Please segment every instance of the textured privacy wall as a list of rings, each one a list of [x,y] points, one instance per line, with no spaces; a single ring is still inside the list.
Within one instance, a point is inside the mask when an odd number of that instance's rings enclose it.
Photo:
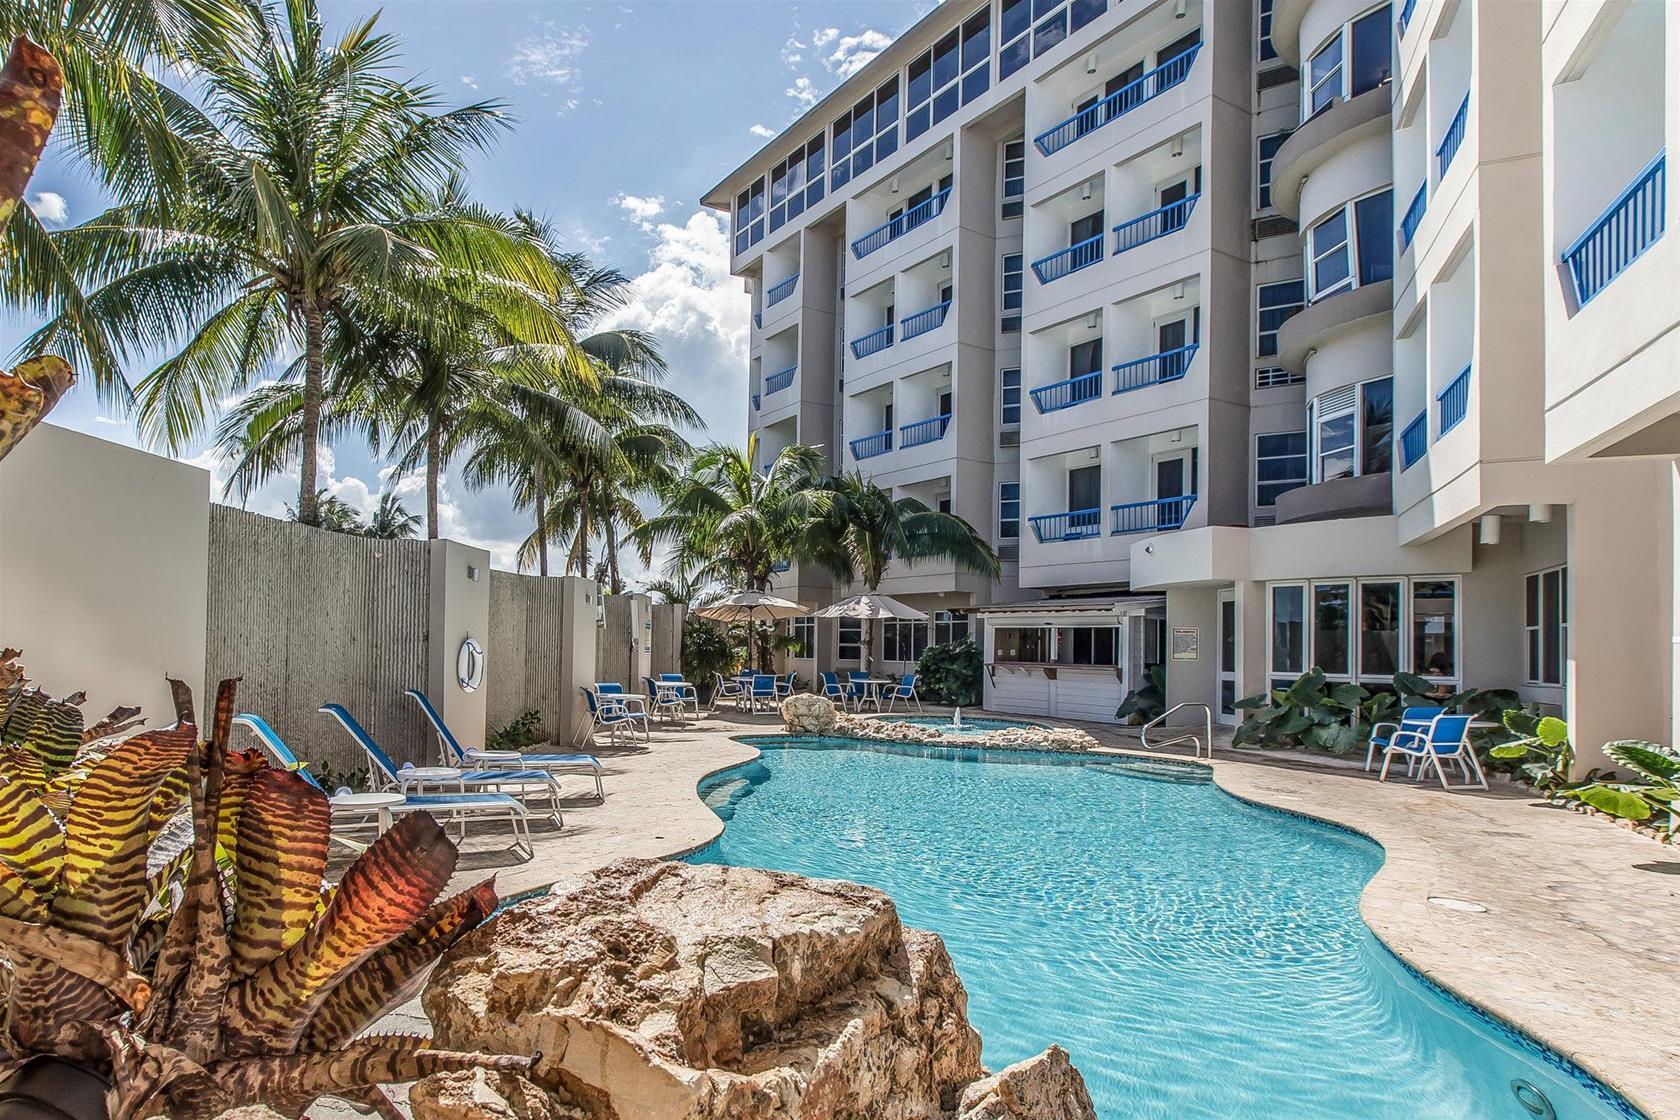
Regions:
[[[561,725],[571,703],[562,663],[565,624],[565,583],[559,579],[491,571],[489,584],[490,638],[487,648],[487,729],[492,731],[505,726],[525,710],[534,709],[541,713],[543,735],[551,742],[567,741]]]
[[[656,674],[681,672],[681,648],[682,630],[685,607],[679,604],[658,604],[653,607],[652,673]]]
[[[336,722],[316,711],[324,702],[342,703],[397,762],[435,763],[435,749],[417,705],[400,695],[404,689],[426,685],[430,580],[426,541],[381,541],[318,530],[220,505],[210,506],[206,696],[221,677],[240,675],[239,709],[264,717],[301,758],[309,762],[328,761],[336,768],[365,767],[364,756]]]

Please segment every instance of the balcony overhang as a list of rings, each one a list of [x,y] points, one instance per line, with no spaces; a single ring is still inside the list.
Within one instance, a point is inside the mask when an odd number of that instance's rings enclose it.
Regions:
[[[1386,472],[1342,478],[1293,489],[1278,496],[1276,503],[1276,520],[1279,525],[1342,518],[1387,516],[1393,513],[1392,473]]]
[[[1307,177],[1333,156],[1367,138],[1384,133],[1390,128],[1391,83],[1386,83],[1346,101],[1338,99],[1327,108],[1298,127],[1275,153],[1272,165],[1271,201],[1279,212],[1298,221],[1301,189]]]
[[[1301,60],[1300,31],[1305,14],[1314,0],[1275,0],[1272,13],[1271,39],[1274,47],[1282,58],[1299,69]]]
[[[1310,305],[1285,321],[1278,331],[1278,364],[1294,372],[1304,372],[1308,354],[1331,339],[1378,318],[1392,315],[1393,285],[1392,279],[1339,292]]]

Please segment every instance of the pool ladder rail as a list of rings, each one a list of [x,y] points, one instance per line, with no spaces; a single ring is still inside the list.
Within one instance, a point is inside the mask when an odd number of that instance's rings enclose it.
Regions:
[[[1212,761],[1212,721],[1211,706],[1194,702],[1180,702],[1145,724],[1141,730],[1141,742],[1145,749],[1156,750],[1186,742],[1194,744],[1193,757],[1199,760],[1203,758],[1205,749],[1207,760]],[[1199,738],[1192,733],[1184,734],[1167,740],[1151,743],[1148,737],[1149,730],[1162,724],[1175,713],[1186,708],[1200,708],[1204,715],[1204,737]]]

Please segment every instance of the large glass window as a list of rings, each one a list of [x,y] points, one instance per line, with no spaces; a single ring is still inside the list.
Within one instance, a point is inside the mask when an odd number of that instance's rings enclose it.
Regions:
[[[1355,475],[1357,431],[1356,417],[1352,408],[1328,414],[1320,413],[1315,424],[1316,462],[1315,478],[1319,482],[1326,482]]]
[[[983,8],[968,18],[960,28],[952,30],[929,50],[912,61],[907,71],[905,141],[913,140],[985,91],[989,86],[990,39],[990,8]]]
[[[1348,226],[1346,210],[1339,209],[1312,226],[1309,239],[1307,275],[1312,284],[1312,298],[1315,300],[1352,285],[1351,251],[1348,241]]]
[[[1565,683],[1568,656],[1567,570],[1563,566],[1525,576],[1525,628],[1527,641],[1526,678],[1528,683],[1542,685],[1561,685]]]
[[[1350,677],[1353,658],[1352,600],[1350,584],[1345,583],[1314,584],[1312,591],[1313,611],[1313,643],[1314,663],[1328,676]]]
[[[967,612],[939,610],[934,612],[932,641],[936,646],[964,640],[969,636],[969,617]]]
[[[1050,661],[1050,629],[1038,627],[998,627],[990,629],[994,648],[994,662],[1017,662],[1044,663]]]
[[[1389,678],[1400,669],[1400,651],[1402,632],[1402,599],[1400,582],[1362,582],[1359,587],[1361,621],[1359,663],[1360,675]]]
[[[1000,373],[1000,420],[1004,427],[1019,426],[1021,419],[1022,395],[1021,372],[1019,368],[1005,368]]]
[[[1256,438],[1256,504],[1261,507],[1272,507],[1279,495],[1308,483],[1307,433],[1297,432],[1262,434]]]
[[[1272,28],[1274,0],[1258,0],[1257,26],[1258,30],[1258,61],[1265,62],[1280,57],[1272,41]]]
[[[1356,201],[1354,205],[1358,244],[1358,282],[1362,285],[1375,283],[1393,278],[1394,223],[1392,213],[1392,190],[1385,190]]]
[[[1117,630],[1112,627],[1065,627],[1059,629],[1060,660],[1065,664],[1082,665],[1112,666],[1117,664],[1119,644]]]
[[[1307,668],[1315,665],[1331,678],[1358,679],[1368,687],[1386,687],[1401,667],[1431,679],[1455,684],[1460,680],[1458,623],[1456,609],[1458,581],[1447,576],[1411,579],[1333,580],[1307,585],[1271,584],[1272,642],[1269,672],[1273,688],[1286,685]]]
[[[1366,474],[1380,473],[1391,469],[1393,428],[1393,391],[1391,378],[1382,378],[1322,394],[1312,402],[1314,445],[1314,480],[1320,482]]]
[[[824,136],[819,134],[774,167],[771,173],[770,206],[768,222],[769,231],[773,232],[822,199],[824,192]]]
[[[1342,37],[1340,32],[1312,56],[1308,65],[1308,81],[1305,85],[1304,90],[1307,100],[1305,115],[1310,116],[1329,106],[1342,92],[1343,48]]]
[[[1392,278],[1394,241],[1392,214],[1392,189],[1387,189],[1352,201],[1321,219],[1310,229],[1306,250],[1306,272],[1309,302],[1355,286],[1377,282]]]
[[[1017,219],[1023,216],[1025,161],[1025,141],[1017,139],[1005,143],[1003,149],[1001,217],[1005,219]]]
[[[1024,278],[1024,254],[1003,254],[1002,260],[1001,293],[1002,313],[1000,327],[1003,333],[1016,333],[1021,329],[1021,313]]]
[[[887,661],[915,663],[929,645],[929,628],[926,622],[903,620],[887,620],[883,624],[882,658]]]
[[[1292,132],[1286,130],[1260,137],[1258,141],[1256,209],[1261,212],[1272,209],[1271,191],[1272,166],[1275,155]]]
[[[1360,438],[1360,474],[1374,474],[1391,470],[1393,447],[1393,385],[1391,377],[1367,382],[1361,385]]]
[[[789,619],[789,634],[793,644],[789,651],[789,655],[794,658],[810,658],[815,656],[816,643],[815,636],[816,619],[811,616],[800,616]]]
[[[841,661],[861,661],[862,623],[854,619],[843,619],[838,622],[837,635],[837,658]]]
[[[1106,11],[1109,0],[1003,0],[999,29],[999,81],[1018,71],[1032,58],[1042,54],[1064,40],[1072,32],[1077,32]]]
[[[1274,585],[1271,589],[1271,646],[1270,663],[1274,687],[1284,686],[1305,671],[1305,610],[1306,588],[1301,585]]]
[[[852,178],[862,174],[897,151],[900,107],[898,81],[896,77],[880,85],[874,93],[864,96],[852,109],[835,120],[832,126],[832,156],[831,187],[837,190]]]
[[[1277,354],[1277,333],[1282,324],[1304,306],[1304,286],[1301,280],[1258,285],[1257,290],[1256,355],[1263,357]]]
[[[1303,86],[1303,116],[1317,114],[1338,99],[1348,99],[1377,88],[1391,78],[1392,22],[1389,5],[1385,4],[1341,28],[1310,57]]]
[[[761,241],[765,233],[765,190],[764,181],[761,177],[749,188],[738,195],[734,215],[734,234],[735,254],[740,254]]]
[[[1457,658],[1456,582],[1451,580],[1413,580],[1412,584],[1411,657],[1413,674],[1426,677],[1458,680]]]
[[[1021,503],[1019,482],[1004,482],[999,484],[998,521],[1000,539],[1018,539],[1020,532],[1020,523]]]

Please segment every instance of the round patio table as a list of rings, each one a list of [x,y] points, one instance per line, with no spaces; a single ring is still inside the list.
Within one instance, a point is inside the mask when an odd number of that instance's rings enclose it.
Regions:
[[[329,804],[332,811],[363,814],[370,813],[376,815],[378,832],[383,835],[392,825],[392,808],[402,804],[406,799],[402,794],[390,792],[362,792],[338,794],[329,798]]]

